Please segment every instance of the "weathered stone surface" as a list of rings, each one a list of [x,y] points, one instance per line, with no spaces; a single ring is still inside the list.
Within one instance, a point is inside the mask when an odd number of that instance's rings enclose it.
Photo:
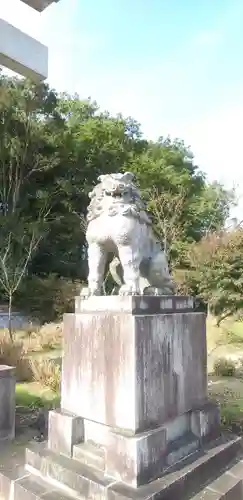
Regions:
[[[203,500],[201,499],[210,500],[242,500],[243,496],[243,465],[242,461],[238,462],[238,463],[222,474],[215,480],[211,482],[208,486],[199,493],[190,500]]]
[[[29,472],[24,469],[26,468],[22,467],[6,468],[1,467],[0,476],[0,498],[3,498],[3,500],[10,500],[11,498],[11,493],[13,496],[13,483],[17,480],[29,476]]]
[[[83,441],[84,437],[84,430],[83,419],[68,412],[63,410],[54,410],[49,412],[48,429],[48,448],[53,451],[63,454],[70,457],[72,456],[73,445],[77,444]]]
[[[209,402],[197,410],[193,411],[191,414],[191,429],[193,433],[197,436],[203,441],[207,440],[214,439],[219,436],[220,428],[220,407],[215,403]]]
[[[205,449],[204,453],[195,457],[190,457],[181,463],[180,467],[176,469],[172,469],[163,477],[149,484],[136,489],[132,488],[121,483],[117,483],[111,486],[108,491],[108,500],[115,500],[173,500],[177,499],[182,500],[187,500],[198,493],[201,489],[201,494],[206,490],[206,499],[211,500],[228,499],[228,496],[216,496],[219,494],[203,487],[216,477],[221,475],[221,471],[230,466],[231,460],[236,460],[237,454],[242,452],[241,438],[233,438],[228,440],[218,440],[218,444]],[[229,497],[229,500],[241,500],[236,497]],[[195,500],[203,499],[205,497],[195,496]],[[211,497],[208,492],[212,493]]]
[[[201,313],[183,313],[181,314],[173,314],[153,316],[136,316],[135,329],[136,368],[137,380],[136,395],[137,417],[138,427],[143,428],[147,425],[160,424],[195,407],[198,403],[204,401],[207,395],[206,372],[206,350],[205,315]]]
[[[8,366],[4,365],[0,365],[0,440],[14,439],[15,433],[15,386],[16,382],[15,373],[15,368]]]
[[[228,472],[235,477],[243,480],[243,460],[239,460]]]
[[[73,457],[77,459],[82,463],[100,470],[104,470],[110,475],[131,485],[136,487],[161,476],[170,467],[186,456],[199,450],[206,441],[206,439],[201,439],[201,427],[199,427],[200,433],[196,434],[192,433],[192,414],[197,417],[199,412],[206,414],[209,420],[213,420],[210,414],[214,415],[216,406],[211,403],[206,403],[204,406],[179,416],[166,422],[163,426],[136,434],[130,434],[121,430],[115,430],[107,426],[84,420],[84,426],[85,442],[74,447],[73,453]],[[211,429],[209,426],[208,430],[211,435]]]
[[[231,500],[242,499],[243,493],[242,480],[234,476],[227,472],[210,484],[208,488],[209,490],[214,492],[219,493],[226,495],[227,493],[226,499]]]
[[[148,429],[162,424],[171,418],[188,411],[204,401],[207,393],[205,315],[201,313],[153,314],[135,315],[128,313],[119,313],[102,312],[94,314],[88,312],[84,314],[66,315],[64,319],[64,350],[62,380],[62,408],[90,420],[117,428],[126,429],[132,433]],[[98,297],[107,300],[108,311],[111,297]],[[148,297],[154,299],[158,297]]]
[[[54,453],[49,450],[44,446],[37,445],[26,449],[26,460],[27,468],[31,466],[31,471],[35,469],[40,472],[43,478],[50,478],[77,492],[85,498],[91,498],[96,495],[98,495],[105,498],[107,487],[112,484],[114,480],[106,477],[103,473],[92,468],[88,468],[74,460]]]
[[[165,459],[167,442],[166,439],[166,429],[163,428],[158,430],[150,431],[141,435],[129,437],[116,433],[110,433],[110,438],[107,444],[106,465],[106,471],[110,476],[122,481],[132,486],[137,487],[159,477],[165,467]]]
[[[105,471],[106,465],[106,453],[104,449],[100,447],[96,446],[91,443],[81,443],[73,446],[73,458],[83,464],[87,466],[93,467],[101,471]]]
[[[66,492],[61,486],[59,488],[37,475],[31,473],[23,468],[15,468],[12,470],[4,470],[4,474],[0,472],[0,495],[2,500],[38,500],[42,499],[49,500],[82,500],[75,492],[71,491]]]
[[[30,474],[23,478],[18,479],[13,483],[13,487],[14,493],[13,500],[36,500],[44,496],[46,499],[45,495],[53,489],[50,485],[46,483],[41,479]]]
[[[145,295],[141,296],[137,295],[124,296],[112,295],[110,296],[95,296],[91,297],[87,300],[85,300],[80,296],[75,297],[75,313],[89,313],[93,312],[95,314],[102,312],[119,313],[129,313],[133,315],[160,314],[164,314],[182,312],[193,312],[194,300],[191,296],[175,296],[171,295],[167,296],[149,296]]]
[[[209,488],[205,488],[204,490],[197,494],[193,496],[194,497],[189,500],[225,500],[225,497],[220,493],[212,492],[214,491],[207,489]],[[234,500],[236,500],[235,498]]]
[[[175,294],[175,285],[170,274],[167,258],[153,232],[151,223],[144,204],[141,198],[141,194],[134,184],[133,180],[134,175],[130,172],[102,175],[98,177],[99,182],[89,194],[90,200],[87,213],[88,224],[86,234],[86,238],[88,245],[88,295],[97,296],[102,295],[102,289],[106,264],[109,264],[109,256],[113,257],[112,261],[109,266],[110,272],[114,281],[119,287],[119,295],[128,295],[148,293],[154,295]]]
[[[77,496],[73,491],[73,494],[72,495],[68,494],[65,494],[65,492],[58,490],[53,490],[42,497],[42,500],[83,500],[83,498],[79,496]]]
[[[199,454],[182,462],[177,469],[172,469],[162,478],[147,485],[136,488],[132,488],[106,476],[100,472],[77,463],[75,460],[56,454],[47,449],[45,444],[35,444],[32,449],[28,449],[26,458],[27,470],[15,468],[10,470],[4,469],[4,463],[0,473],[0,497],[4,500],[39,500],[39,498],[45,498],[49,500],[66,500],[71,497],[77,500],[83,498],[91,499],[99,497],[100,500],[123,500],[127,499],[142,500],[187,500],[195,493],[195,500],[202,498],[197,492],[201,491],[207,500],[214,500],[222,498],[226,500],[239,500],[243,497],[238,495],[240,486],[236,486],[242,479],[242,461],[235,465],[228,472],[233,479],[224,479],[221,471],[230,466],[231,461],[237,459],[237,455],[242,452],[242,445],[241,438],[225,437],[206,447],[203,454]],[[224,483],[214,479],[220,475]],[[60,481],[60,488],[51,481]],[[213,487],[226,493],[218,493]],[[229,496],[231,491],[236,496]]]
[[[187,433],[168,445],[165,462],[165,468],[177,464],[181,460],[186,457],[194,453],[199,450],[199,440],[190,432]]]
[[[110,478],[104,473],[80,464],[75,460],[55,454],[46,448],[44,444],[34,446],[27,450],[27,467],[31,466],[31,472],[41,473],[43,479],[48,478],[60,482],[84,498],[92,498],[98,495],[100,499],[117,500],[125,499],[144,500],[176,500],[174,499],[186,500],[204,488],[211,481],[220,476],[222,471],[232,463],[242,451],[242,439],[228,435],[222,437],[212,444],[206,446],[204,450],[196,455],[188,457],[175,468],[168,470],[166,475],[161,478],[146,485],[135,488],[124,484],[114,478]],[[238,482],[240,472],[239,467],[233,475],[231,470],[231,474]],[[238,500],[236,496],[234,500]]]

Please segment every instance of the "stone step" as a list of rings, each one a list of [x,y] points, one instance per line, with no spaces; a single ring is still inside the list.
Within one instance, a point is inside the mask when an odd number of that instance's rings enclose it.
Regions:
[[[191,498],[195,492],[202,490],[208,483],[221,475],[227,468],[231,466],[233,461],[236,461],[238,455],[242,455],[242,440],[241,438],[228,435],[224,435],[213,444],[204,449],[203,453],[195,455],[195,454],[181,462],[172,468],[161,478],[135,490],[120,483],[114,484],[109,490],[110,495],[108,500],[119,500],[123,499],[132,500],[149,500],[156,497],[160,500],[187,500]],[[205,500],[217,500],[212,497],[211,499],[206,497]],[[226,496],[224,500],[229,499]]]
[[[178,498],[182,500],[187,500],[225,472],[227,468],[231,467],[237,456],[242,456],[242,439],[231,435],[225,435],[197,454],[193,454],[168,470],[163,477],[144,486],[133,488],[106,476],[104,472],[87,466],[73,459],[62,456],[50,451],[44,443],[34,445],[26,450],[26,468],[32,473],[42,474],[43,478],[61,483],[85,499],[99,496],[100,500],[125,500],[151,500],[156,497],[160,500],[174,500]]]
[[[243,461],[241,460],[218,478],[212,482],[205,488],[200,492],[191,498],[191,500],[243,500]]]
[[[104,472],[98,470],[87,466],[78,461],[53,452],[48,449],[45,443],[36,444],[31,447],[26,449],[26,466],[27,470],[35,471],[42,474],[45,477],[63,484],[67,487],[77,492],[85,498],[89,498],[93,495],[105,495],[108,487],[114,482],[114,478],[109,478],[105,476]]]
[[[37,475],[30,472],[23,467],[18,467],[11,470],[5,470],[0,473],[0,498],[4,500],[38,500],[42,499],[49,500],[84,500],[76,492],[63,488],[60,486],[47,481]]]
[[[101,471],[105,471],[105,451],[103,448],[96,446],[91,443],[81,443],[73,446],[73,458],[81,463],[90,467],[93,467]]]
[[[198,451],[200,446],[199,439],[191,432],[187,432],[181,437],[170,443],[168,447],[167,456],[166,461],[168,466],[175,464],[182,460],[189,455]]]

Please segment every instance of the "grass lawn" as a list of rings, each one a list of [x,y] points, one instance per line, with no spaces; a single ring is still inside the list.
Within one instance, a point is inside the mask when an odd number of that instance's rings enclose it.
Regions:
[[[33,382],[28,383],[20,383],[16,385],[16,407],[40,408],[46,406],[50,407],[54,407],[59,406],[60,400],[60,395],[53,391],[45,387],[42,387],[39,383]]]
[[[231,319],[224,320],[218,328],[215,318],[210,315],[207,320],[207,344],[209,356],[212,351],[213,351],[218,347],[232,344],[243,349],[243,322],[237,322]]]
[[[242,433],[243,431],[243,380],[233,377],[223,377],[209,376],[209,396],[216,400],[220,403],[222,424],[227,428],[233,430],[231,431]]]
[[[218,328],[214,317],[209,316],[207,320],[207,338],[208,360],[208,371],[210,374],[213,370],[215,360],[229,356],[243,359],[243,322],[237,322],[231,319],[225,320]]]

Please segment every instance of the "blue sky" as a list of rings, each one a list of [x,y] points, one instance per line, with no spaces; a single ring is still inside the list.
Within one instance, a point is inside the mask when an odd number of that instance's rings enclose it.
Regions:
[[[240,207],[237,212],[243,217],[243,169],[241,165],[241,134],[243,118],[243,0],[169,0],[61,0],[40,15],[17,0],[1,0],[0,16],[49,45],[49,82],[59,90],[78,93],[84,98],[90,96],[98,101],[101,107],[113,113],[121,112],[126,116],[131,115],[139,121],[146,136],[153,139],[163,134],[181,138],[192,148],[197,162],[211,180],[216,179],[223,182],[229,187],[238,186]]]

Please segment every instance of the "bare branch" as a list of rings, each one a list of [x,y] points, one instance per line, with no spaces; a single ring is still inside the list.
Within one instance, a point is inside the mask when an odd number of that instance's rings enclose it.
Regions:
[[[156,188],[150,190],[149,194],[150,196],[150,200],[149,204],[153,213],[155,221],[155,231],[162,242],[164,247],[164,251],[169,254],[172,242],[181,236],[183,232],[183,227],[180,221],[182,211],[186,196],[184,192],[182,192],[176,195],[168,191],[160,193]]]
[[[84,215],[83,214],[79,214],[77,211],[73,210],[72,213],[77,216],[80,220],[80,224],[81,230],[85,233],[86,233],[87,227],[87,221]]]
[[[13,288],[13,293],[15,293],[19,286],[26,272],[26,270],[31,259],[35,250],[36,250],[43,236],[39,236],[38,238],[35,238],[35,236],[33,233],[31,240],[25,261],[20,272],[16,282]]]

